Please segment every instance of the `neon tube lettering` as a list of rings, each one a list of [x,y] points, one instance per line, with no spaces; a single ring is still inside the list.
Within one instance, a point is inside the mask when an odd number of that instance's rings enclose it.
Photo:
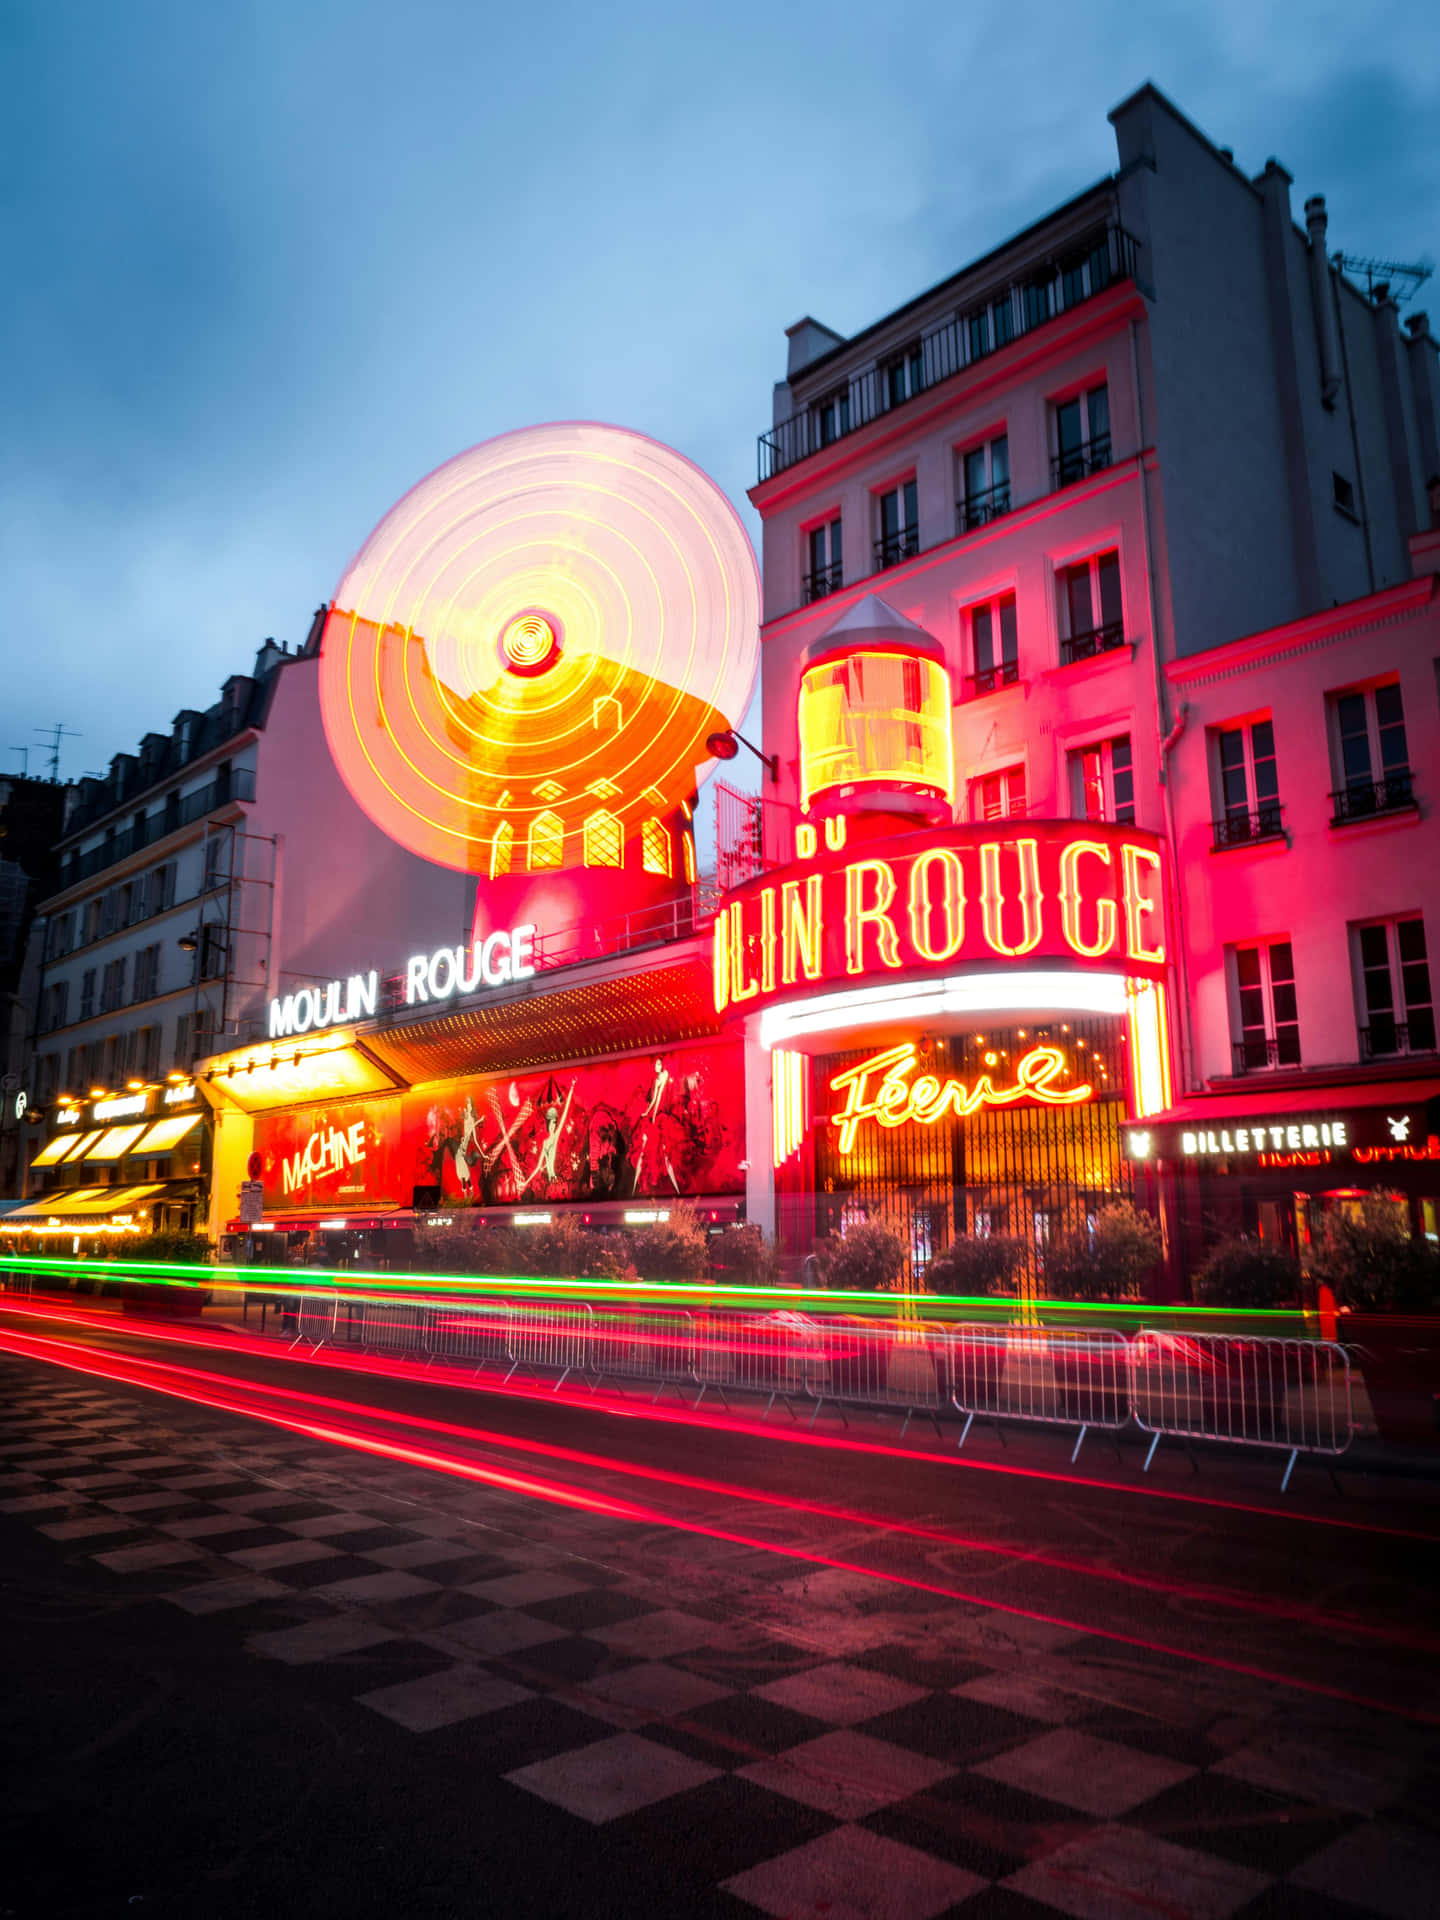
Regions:
[[[1121,848],[1124,902],[1127,926],[1127,955],[1130,960],[1158,964],[1165,960],[1163,938],[1153,948],[1145,944],[1143,922],[1159,912],[1159,903],[1142,891],[1140,872],[1142,865],[1158,875],[1160,867],[1159,855],[1152,850],[1127,842]]]
[[[1108,953],[1114,945],[1117,928],[1117,910],[1114,900],[1103,897],[1096,902],[1096,936],[1093,943],[1087,943],[1081,934],[1080,915],[1083,897],[1078,877],[1079,860],[1088,855],[1100,860],[1107,869],[1112,865],[1111,849],[1097,841],[1081,839],[1066,845],[1060,860],[1060,901],[1062,928],[1065,939],[1074,952],[1083,957],[1098,958]]]
[[[864,955],[864,930],[869,925],[874,931],[881,964],[893,969],[901,966],[898,939],[888,911],[896,892],[894,873],[888,864],[879,860],[866,860],[853,863],[845,868],[847,972],[858,975],[866,970]],[[874,879],[877,898],[871,906],[863,904],[864,884],[867,876]]]
[[[736,1004],[754,997],[759,993],[759,984],[753,977],[745,978],[746,942],[742,922],[742,903],[736,902],[728,908],[731,923],[729,935],[730,961],[730,997]]]
[[[1012,842],[1017,862],[1022,926],[1021,941],[1015,945],[1006,944],[1003,931],[1004,900],[1000,871],[1001,842],[982,843],[980,850],[982,882],[981,906],[985,940],[992,950],[1008,957],[1019,957],[1029,953],[1039,944],[1042,930],[1041,911],[1042,897],[1038,874],[1038,842],[1033,838],[1019,838]]]
[[[776,896],[774,887],[766,887],[760,893],[761,925],[760,943],[761,951],[761,970],[760,991],[767,993],[773,992],[776,985]]]
[[[799,882],[787,881],[782,884],[782,979],[785,986],[795,985],[802,967],[807,980],[819,979],[822,969],[822,884],[820,875],[814,874],[805,881],[805,903],[802,909]]]
[[[1070,1106],[1091,1099],[1094,1089],[1090,1083],[1064,1089],[1054,1083],[1067,1069],[1060,1049],[1041,1045],[1030,1050],[1017,1062],[1015,1083],[998,1089],[986,1073],[969,1086],[954,1077],[943,1082],[928,1074],[912,1081],[918,1059],[914,1043],[905,1043],[879,1053],[834,1077],[830,1082],[831,1093],[845,1092],[845,1105],[830,1120],[839,1132],[838,1149],[842,1156],[850,1155],[860,1123],[871,1118],[884,1128],[894,1129],[912,1120],[927,1126],[939,1122],[950,1110],[963,1119],[982,1106],[1006,1106],[1028,1098],[1045,1105]]]
[[[730,969],[728,933],[729,927],[729,910],[722,910],[716,917],[713,928],[712,945],[712,967],[714,1004],[717,1012],[724,1012],[729,1002],[729,985]]]
[[[958,855],[950,849],[936,848],[922,854],[912,865],[908,899],[911,942],[922,958],[933,963],[947,961],[958,951],[964,940],[965,896],[963,867]],[[935,945],[930,938],[930,920],[937,904],[931,899],[929,876],[933,866],[941,872],[941,897],[937,905],[943,917],[944,933],[942,941]]]

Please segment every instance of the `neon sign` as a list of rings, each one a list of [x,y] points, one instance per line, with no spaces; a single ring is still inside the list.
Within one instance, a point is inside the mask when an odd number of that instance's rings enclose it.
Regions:
[[[783,871],[759,876],[733,892],[715,921],[712,950],[715,1009],[754,1012],[771,999],[806,993],[817,982],[854,986],[864,980],[997,963],[1063,961],[1069,969],[1107,968],[1132,980],[1163,980],[1166,956],[1160,850],[1157,837],[1104,823],[1034,822],[1008,833],[998,822],[953,827],[870,844],[847,859],[843,846]]]
[[[330,1126],[312,1133],[303,1148],[282,1161],[283,1192],[286,1197],[319,1179],[329,1177],[366,1159],[365,1122],[358,1119],[343,1131]]]
[[[269,1002],[269,1038],[277,1039],[375,1015],[377,1006],[378,974],[372,969],[367,975],[352,975],[346,983],[335,979],[323,988],[305,987]]]
[[[465,946],[443,947],[431,955],[412,955],[406,966],[406,1005],[422,1004],[476,992],[481,987],[494,987],[533,976],[536,970],[533,954],[537,925],[526,924],[507,931],[497,930],[472,941],[467,962]]]
[[[997,1088],[987,1072],[968,1087],[962,1080],[917,1073],[918,1053],[914,1043],[904,1043],[881,1052],[835,1076],[829,1083],[831,1093],[845,1093],[845,1105],[830,1120],[839,1131],[839,1154],[850,1155],[860,1123],[871,1118],[884,1128],[897,1128],[912,1121],[931,1126],[952,1112],[963,1119],[983,1106],[1007,1106],[1028,1098],[1045,1105],[1068,1106],[1091,1100],[1095,1090],[1090,1084],[1066,1088],[1055,1084],[1068,1070],[1060,1049],[1043,1045],[1032,1048],[1017,1062],[1014,1084]]]

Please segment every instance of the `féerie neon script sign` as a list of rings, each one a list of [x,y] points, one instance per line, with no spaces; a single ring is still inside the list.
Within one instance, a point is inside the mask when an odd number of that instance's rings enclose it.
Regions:
[[[1028,1099],[1048,1105],[1069,1106],[1092,1099],[1094,1086],[1060,1087],[1055,1082],[1068,1071],[1060,1049],[1043,1045],[1032,1048],[1017,1062],[1015,1083],[997,1088],[987,1072],[970,1085],[954,1077],[943,1080],[929,1073],[916,1076],[918,1053],[914,1043],[906,1043],[881,1052],[834,1077],[829,1083],[832,1093],[845,1092],[845,1104],[830,1120],[839,1130],[839,1153],[849,1155],[859,1127],[868,1118],[891,1130],[912,1121],[933,1125],[952,1112],[964,1118],[984,1106],[1004,1106]]]

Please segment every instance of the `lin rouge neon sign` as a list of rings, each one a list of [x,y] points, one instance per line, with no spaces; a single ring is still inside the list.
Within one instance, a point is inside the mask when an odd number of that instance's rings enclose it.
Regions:
[[[983,1106],[1009,1106],[1026,1099],[1053,1106],[1072,1106],[1092,1099],[1095,1091],[1090,1083],[1065,1088],[1056,1083],[1068,1072],[1062,1051],[1044,1044],[1031,1049],[1018,1060],[1013,1084],[997,1087],[986,1072],[969,1085],[958,1079],[918,1073],[918,1048],[910,1042],[885,1050],[833,1077],[829,1084],[831,1093],[845,1095],[843,1107],[830,1118],[838,1133],[838,1150],[843,1157],[851,1154],[859,1126],[869,1119],[890,1130],[912,1122],[932,1126],[952,1112],[963,1119]]]
[[[817,983],[856,985],[869,979],[1008,962],[1062,961],[1070,968],[1106,967],[1129,978],[1163,980],[1166,958],[1160,848],[1155,836],[1099,823],[1032,822],[1017,833],[986,823],[905,836],[836,857],[831,853],[758,878],[735,891],[715,921],[712,952],[716,1011],[754,1012],[769,1001],[808,991]]]

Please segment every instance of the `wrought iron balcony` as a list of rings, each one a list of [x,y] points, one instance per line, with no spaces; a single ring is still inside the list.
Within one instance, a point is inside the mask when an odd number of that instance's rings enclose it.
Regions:
[[[1433,1010],[1413,1010],[1407,1020],[1400,1021],[1372,1014],[1369,1026],[1359,1028],[1360,1051],[1363,1061],[1412,1053],[1428,1053],[1436,1050],[1436,1030]]]
[[[823,598],[843,587],[843,565],[839,560],[830,565],[806,573],[803,577],[802,587],[804,604],[808,604]]]
[[[999,483],[987,490],[956,501],[956,534],[967,533],[1009,513],[1011,509],[1011,490],[1009,480]]]
[[[918,346],[919,363],[902,396],[893,393],[887,366],[873,365],[839,379],[791,417],[758,437],[758,478],[762,483],[892,409],[910,404],[913,398],[1122,281],[1134,278],[1138,248],[1133,236],[1116,224],[1096,228],[1090,235],[1029,268],[1020,278],[991,288],[982,301],[969,305],[921,336]]]
[[[1080,447],[1065,451],[1052,457],[1051,466],[1052,489],[1057,490],[1107,468],[1112,464],[1111,440],[1108,433],[1096,437]]]
[[[142,822],[107,839],[101,845],[82,853],[72,852],[63,860],[59,884],[64,888],[91,877],[174,832],[197,821],[221,807],[235,801],[252,801],[255,797],[255,771],[242,766],[183,797],[171,794],[165,803],[148,813]]]
[[[1286,1067],[1298,1067],[1302,1062],[1297,1032],[1286,1031],[1275,1037],[1251,1037],[1233,1043],[1234,1070],[1237,1075]]]
[[[1060,643],[1060,664],[1068,664],[1089,659],[1122,648],[1125,643],[1123,621],[1116,621],[1063,638]]]
[[[1220,850],[1283,837],[1282,806],[1277,800],[1250,811],[1232,811],[1213,821],[1214,849]]]
[[[975,698],[994,692],[997,688],[1017,684],[1019,676],[1017,660],[1009,660],[965,677],[964,684],[969,698]]]
[[[1344,788],[1332,791],[1333,810],[1331,824],[1338,825],[1412,809],[1416,806],[1411,770],[1405,769],[1391,773],[1378,781],[1347,784]]]
[[[874,544],[875,565],[876,571],[883,571],[919,554],[918,527],[907,527],[893,534],[878,539]]]

